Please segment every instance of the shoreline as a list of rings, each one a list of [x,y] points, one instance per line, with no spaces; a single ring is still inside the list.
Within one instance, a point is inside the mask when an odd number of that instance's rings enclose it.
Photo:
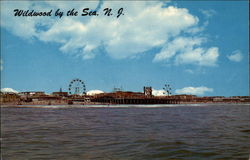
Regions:
[[[14,104],[1,104],[0,106],[1,108],[12,107],[20,107],[20,108],[24,107],[41,108],[45,107],[48,108],[51,106],[51,108],[59,107],[61,108],[65,107],[66,108],[73,107],[71,108],[78,107],[85,108],[83,107],[89,108],[93,107],[94,108],[101,108],[116,107],[120,108],[125,107],[143,107],[147,108],[154,107],[162,107],[181,106],[195,106],[218,105],[239,105],[250,106],[250,103],[183,103],[181,104],[83,104],[75,104],[71,105],[67,104],[54,104],[50,105],[42,104],[24,104],[20,105]]]
[[[106,106],[111,105],[178,105],[201,104],[250,104],[250,102],[246,101],[241,101],[243,102],[237,101],[206,101],[200,102],[195,101],[191,102],[181,101],[178,103],[140,103],[113,103],[95,102],[78,102],[68,103],[68,101],[44,101],[26,102],[22,102],[18,101],[20,102],[4,102],[6,103],[1,102],[0,105],[0,106],[5,105],[12,105],[19,106],[30,105],[28,106],[37,105],[43,105],[47,106],[52,105],[59,105],[63,106],[68,105],[68,106],[81,105],[108,105]]]

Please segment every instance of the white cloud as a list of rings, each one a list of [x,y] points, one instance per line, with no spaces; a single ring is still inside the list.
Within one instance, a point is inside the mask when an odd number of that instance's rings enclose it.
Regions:
[[[194,34],[199,33],[205,30],[209,23],[209,22],[207,19],[206,22],[205,20],[201,26],[194,26],[190,28],[185,31],[187,33]]]
[[[99,12],[99,16],[85,16],[69,17],[65,16],[67,10],[74,8],[79,12],[86,6],[94,10],[97,7],[99,2],[95,1],[77,2],[49,2],[28,2],[24,3],[14,2],[4,2],[1,13],[1,25],[16,35],[23,38],[28,39],[36,38],[44,42],[56,43],[60,44],[60,51],[71,54],[83,57],[83,59],[90,59],[95,57],[99,47],[104,47],[110,57],[117,59],[129,58],[133,58],[155,47],[163,47],[162,51],[155,56],[154,61],[159,61],[166,60],[178,54],[178,52],[183,53],[178,60],[178,64],[186,64],[193,63],[198,65],[209,66],[215,63],[216,59],[209,51],[216,47],[212,47],[206,50],[200,46],[206,40],[202,37],[195,37],[192,35],[203,30],[205,26],[199,27],[199,18],[193,15],[185,8],[179,8],[172,6],[162,7],[164,2],[143,2],[145,1],[128,2],[104,1],[102,6]],[[17,17],[13,16],[13,8],[25,9],[31,9],[48,11],[52,8],[54,12],[59,7],[65,14],[61,19],[57,17]],[[114,14],[120,7],[124,7],[124,16],[120,16],[120,18],[103,16],[102,11],[105,7],[113,8]],[[194,55],[194,60],[190,59],[192,51],[196,51],[198,58]],[[199,46],[204,52],[199,53],[194,49]],[[183,32],[187,33],[187,37],[182,37],[179,35]]]
[[[62,47],[59,49],[65,52],[74,51],[79,53],[85,58],[93,58],[94,51],[98,46],[104,45],[109,55],[114,58],[119,59],[133,57],[138,54],[146,51],[154,47],[159,46],[165,43],[169,37],[179,34],[183,30],[198,23],[198,19],[187,12],[189,10],[176,8],[171,6],[167,8],[161,8],[161,3],[152,3],[155,5],[149,5],[145,2],[123,2],[122,4],[115,2],[106,2],[103,7],[108,6],[111,8],[119,8],[119,6],[123,6],[126,11],[126,16],[121,17],[118,19],[114,19],[102,16],[92,18],[86,23],[69,18],[65,18],[61,21],[53,25],[48,31],[41,34],[40,39],[44,41],[54,41],[62,43]],[[180,21],[176,21],[176,19],[183,19]]]
[[[187,50],[191,49],[195,46],[200,45],[204,39],[200,38],[195,38],[181,37],[177,37],[172,41],[167,44],[161,49],[160,53],[156,54],[154,61],[161,61],[167,59],[168,59],[174,56],[178,53],[181,52],[185,52]]]
[[[103,91],[99,90],[91,90],[87,92],[87,95],[92,95],[90,96],[94,95],[104,93]]]
[[[175,63],[178,64],[194,64],[202,66],[215,66],[219,55],[218,48],[216,47],[212,47],[208,49],[206,49],[199,47],[202,43],[206,41],[206,39],[205,38],[197,37],[191,37],[193,38],[187,37],[178,37],[163,47],[161,51],[155,56],[154,61],[162,61],[168,59],[169,59],[175,56]]]
[[[176,63],[179,64],[196,64],[202,66],[215,66],[219,55],[218,48],[216,47],[211,47],[210,49],[204,50],[203,48],[199,48],[187,50],[183,53],[179,54],[176,58]]]
[[[190,69],[189,69],[185,69],[185,72],[192,74],[196,73],[192,70]]]
[[[165,96],[166,94],[164,93],[167,93],[163,90],[160,90],[152,89],[152,95],[157,96]]]
[[[187,94],[198,95],[202,95],[206,92],[213,92],[213,89],[212,88],[208,88],[203,86],[199,87],[183,87],[185,88],[175,90],[175,93],[180,94]]]
[[[238,50],[234,51],[231,55],[229,55],[226,57],[231,61],[236,62],[240,62],[243,58],[242,54],[240,50]]]
[[[216,11],[212,9],[205,10],[201,9],[200,12],[206,16],[206,18],[210,18],[216,14]]]
[[[6,93],[17,93],[19,92],[11,88],[3,88],[2,87],[1,92]]]

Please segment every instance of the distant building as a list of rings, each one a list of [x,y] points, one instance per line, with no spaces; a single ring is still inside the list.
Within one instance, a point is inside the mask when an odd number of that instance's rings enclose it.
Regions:
[[[136,92],[122,91],[116,91],[118,92],[106,93],[102,93],[94,95],[94,97],[99,97],[97,98],[103,97],[118,98],[133,98],[131,97],[136,98],[144,97],[144,94],[140,92]]]
[[[35,94],[32,96],[42,96],[46,95],[45,92],[41,91],[37,91],[33,93]]]
[[[152,96],[152,87],[145,87],[144,85],[144,95],[147,96]]]
[[[66,97],[68,96],[68,92],[53,92],[52,94],[53,96]]]
[[[197,97],[194,95],[180,94],[182,95],[174,95],[175,98],[184,99],[193,99]]]
[[[53,96],[64,97],[68,97],[68,92],[64,92],[63,93],[62,88],[60,88],[59,92],[53,92],[52,94]]]
[[[20,95],[22,97],[38,96],[41,96],[46,95],[45,92],[41,91],[28,91],[24,92],[19,92],[18,95]]]
[[[12,102],[16,102],[20,101],[20,96],[18,94],[14,93],[6,93],[0,92],[0,101],[1,103]]]

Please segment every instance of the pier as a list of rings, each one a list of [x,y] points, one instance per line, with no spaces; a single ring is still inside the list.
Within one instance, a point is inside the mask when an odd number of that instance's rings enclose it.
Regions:
[[[97,102],[107,104],[178,104],[179,102],[179,100],[177,99],[172,99],[174,98],[168,99],[151,98],[117,98],[107,97],[104,97],[100,98],[95,98],[90,101],[95,102]]]

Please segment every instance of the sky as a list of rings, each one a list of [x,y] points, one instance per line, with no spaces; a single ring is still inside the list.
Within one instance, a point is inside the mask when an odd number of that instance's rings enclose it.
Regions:
[[[126,91],[142,92],[144,86],[151,86],[154,90],[154,94],[162,94],[164,85],[169,84],[172,89],[172,94],[191,94],[199,96],[249,96],[249,90],[249,8],[248,1],[134,1],[76,1],[72,2],[60,1],[41,1],[37,2],[31,1],[11,2],[1,1],[1,88],[8,88],[19,92],[28,91],[44,91],[49,94],[62,88],[64,92],[68,90],[68,85],[72,79],[78,78],[84,81],[87,91],[94,90],[100,90],[106,92],[112,92],[114,87],[119,87]],[[14,9],[41,11],[48,12],[52,10],[51,16],[28,17],[24,16],[14,16]],[[97,11],[98,16],[81,16],[83,8]],[[78,16],[66,16],[67,11],[73,9],[78,12]],[[112,8],[113,15],[109,16],[105,15],[103,9]],[[57,9],[64,13],[61,18],[54,15]],[[124,8],[122,13],[117,19],[117,13],[120,8]]]

